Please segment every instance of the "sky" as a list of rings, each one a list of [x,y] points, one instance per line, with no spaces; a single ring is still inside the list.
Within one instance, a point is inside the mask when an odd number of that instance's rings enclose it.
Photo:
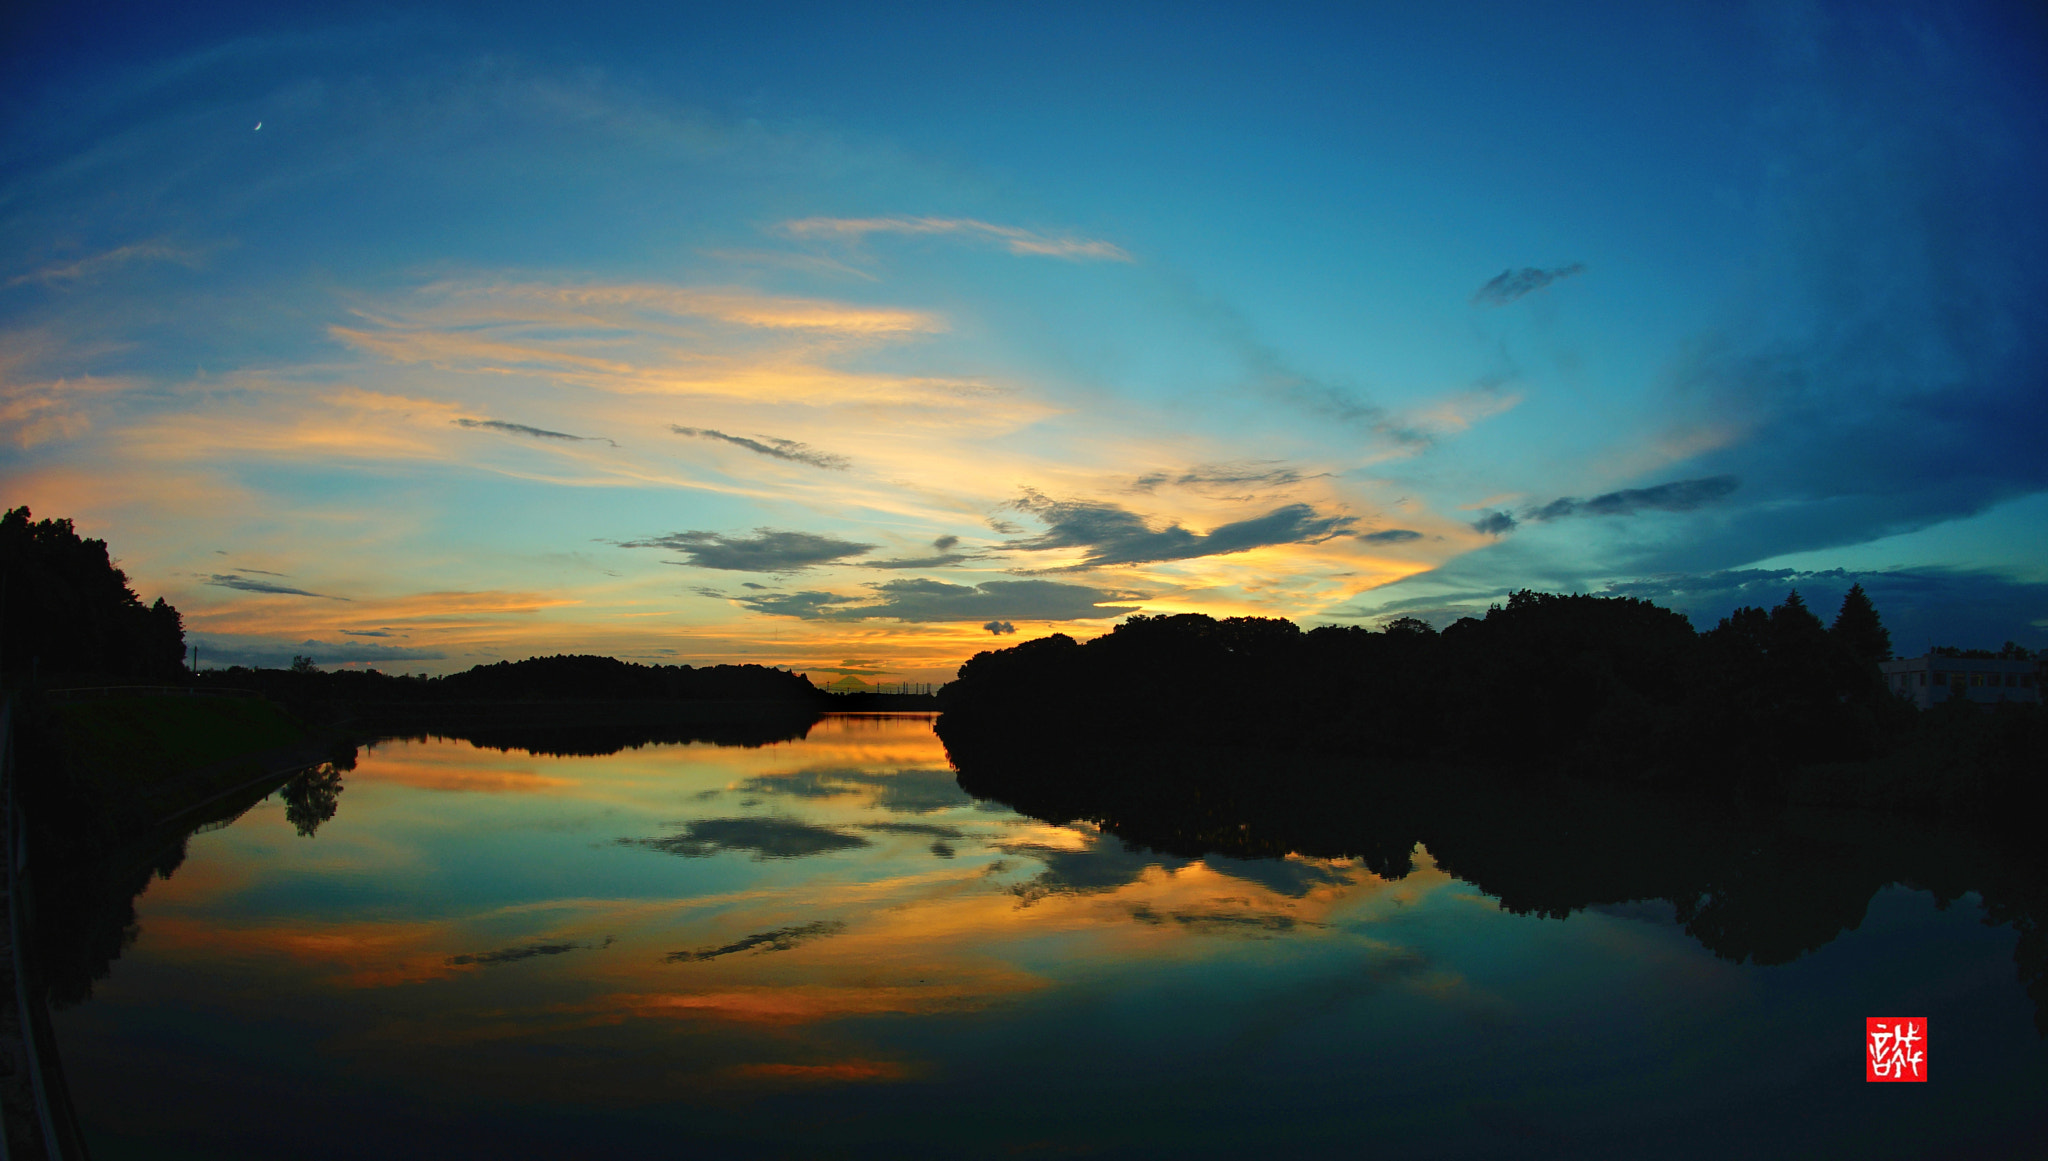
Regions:
[[[1688,613],[1698,628],[1796,587],[1826,616],[1852,582],[1871,592],[1900,652],[2048,638],[2048,18],[2025,4],[797,5],[20,6],[0,27],[0,499],[106,540],[139,593],[176,604],[205,665],[317,662],[423,673],[560,651],[666,664],[752,662],[893,681],[941,681],[974,652],[1054,632],[1093,637],[1134,612],[1288,617],[1306,626],[1474,616],[1519,588],[1643,597]]]

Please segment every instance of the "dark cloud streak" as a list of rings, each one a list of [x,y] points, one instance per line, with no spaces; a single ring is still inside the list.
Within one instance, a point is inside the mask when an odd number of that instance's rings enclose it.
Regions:
[[[718,430],[671,425],[671,431],[679,435],[725,442],[768,457],[830,470],[847,470],[851,461],[845,456],[819,451],[797,441],[766,436],[757,439],[732,435]]]
[[[1108,605],[1101,602],[1143,600],[1144,594],[1039,580],[991,581],[969,586],[922,578],[870,584],[873,596],[860,597],[813,591],[732,598],[743,606],[762,613],[806,619],[848,621],[886,619],[920,623],[965,622],[1065,621],[1118,617],[1139,611],[1139,605]]]
[[[1574,262],[1565,266],[1549,269],[1529,267],[1505,270],[1478,290],[1472,300],[1475,305],[1503,306],[1531,293],[1541,290],[1554,282],[1583,272],[1586,268],[1583,263]]]
[[[1265,467],[1260,462],[1214,465],[1200,465],[1180,473],[1156,472],[1137,477],[1133,485],[1134,490],[1149,493],[1162,486],[1169,485],[1205,492],[1239,492],[1249,489],[1290,487],[1312,477],[1287,467]]]
[[[1690,511],[1725,498],[1740,487],[1740,481],[1731,474],[1697,479],[1676,481],[1647,488],[1611,492],[1583,501],[1571,498],[1561,498],[1524,514],[1524,519],[1545,522],[1577,515],[1608,516],[1630,515],[1643,511]]]
[[[585,949],[585,945],[573,943],[539,944],[480,953],[459,954],[448,958],[447,963],[452,966],[486,966],[519,961],[535,957],[558,955],[572,951]]]
[[[1236,553],[1258,548],[1293,543],[1319,543],[1345,531],[1356,521],[1353,517],[1320,515],[1308,504],[1284,505],[1256,518],[1220,525],[1206,534],[1194,533],[1176,524],[1154,532],[1141,516],[1118,505],[1081,501],[1056,501],[1031,490],[1012,505],[1045,523],[1046,531],[1037,537],[1010,542],[1009,547],[1029,552],[1079,548],[1086,551],[1081,563],[1043,571],[1070,572],[1122,564],[1156,563]]]
[[[349,601],[350,598],[321,594],[297,588],[256,580],[243,576],[227,574],[211,574],[204,583],[214,586],[249,592],[265,594],[302,596],[328,600]]]
[[[860,555],[877,547],[816,534],[757,528],[752,539],[707,531],[687,531],[641,540],[617,542],[621,548],[661,548],[684,555],[678,564],[720,570],[765,573],[790,573]]]
[[[450,421],[455,425],[474,430],[487,430],[539,439],[582,442],[604,442],[614,447],[618,446],[615,441],[600,437],[588,437],[538,428],[528,425],[496,420],[480,420],[469,418],[458,418]]]
[[[686,824],[682,833],[656,839],[620,839],[620,844],[640,846],[687,858],[704,858],[730,851],[752,851],[756,860],[806,857],[871,845],[865,838],[791,819],[744,818],[700,819]]]
[[[810,923],[775,929],[746,936],[725,945],[691,951],[672,952],[664,958],[666,963],[701,962],[748,951],[758,954],[789,950],[803,943],[839,934],[847,926],[841,921],[816,921]]]

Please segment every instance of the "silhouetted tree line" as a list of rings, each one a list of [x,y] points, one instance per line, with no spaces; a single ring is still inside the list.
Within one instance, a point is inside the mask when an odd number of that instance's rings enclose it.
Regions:
[[[375,670],[322,670],[310,662],[287,669],[228,668],[204,671],[203,681],[220,686],[254,688],[281,700],[365,702],[672,701],[715,700],[772,701],[827,707],[832,701],[801,674],[755,664],[694,667],[688,665],[648,666],[594,655],[559,655],[494,663],[439,677],[385,674]]]
[[[1085,645],[1061,634],[974,656],[942,694],[941,736],[969,760],[1004,749],[1065,753],[1092,747],[1165,743],[1279,748],[1347,758],[1346,769],[1421,763],[1573,774],[1669,786],[1740,786],[1758,793],[1790,792],[1809,782],[1801,772],[1831,764],[1909,761],[1935,735],[1964,733],[1988,783],[1949,789],[1976,798],[2037,791],[2048,746],[2038,706],[1944,706],[1941,713],[1921,715],[1886,690],[1876,664],[1890,656],[1890,638],[1860,585],[1848,594],[1831,627],[1821,622],[1794,591],[1774,609],[1743,608],[1702,634],[1678,613],[1637,599],[1517,592],[1482,618],[1463,618],[1441,631],[1410,617],[1373,632],[1359,627],[1300,628],[1282,619],[1139,615]],[[1978,776],[1950,769],[1950,782]]]
[[[146,606],[112,562],[104,540],[80,538],[69,519],[33,520],[26,506],[8,510],[0,520],[0,665],[8,673],[69,681],[102,679],[154,682],[175,679],[184,672],[185,649],[182,622],[178,611],[161,598]]]

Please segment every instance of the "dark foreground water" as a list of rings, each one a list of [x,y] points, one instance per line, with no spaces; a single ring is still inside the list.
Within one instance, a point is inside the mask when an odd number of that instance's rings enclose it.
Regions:
[[[1739,964],[1706,949],[1664,900],[1605,905],[1558,919],[1513,914],[1417,849],[1412,872],[1388,882],[1351,860],[1180,858],[1133,847],[1087,824],[1051,825],[962,793],[924,716],[826,718],[802,740],[756,748],[660,745],[597,757],[546,757],[443,740],[383,743],[364,751],[328,821],[303,838],[276,797],[190,842],[185,862],[138,900],[139,934],[86,1001],[56,1014],[77,1111],[98,1158],[925,1156],[1902,1156],[2030,1154],[2048,1134],[2048,1052],[2015,971],[2013,926],[1988,924],[1973,894],[1946,903],[1903,884],[1880,888],[1846,932],[1785,964]],[[1864,1017],[1929,1017],[1929,1083],[1865,1083]]]

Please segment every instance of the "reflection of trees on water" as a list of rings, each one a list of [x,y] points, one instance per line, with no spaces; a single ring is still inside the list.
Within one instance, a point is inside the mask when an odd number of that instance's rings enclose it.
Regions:
[[[1412,871],[1415,848],[1425,847],[1440,869],[1472,884],[1512,912],[1563,919],[1580,910],[1668,900],[1685,931],[1719,957],[1762,965],[1789,963],[1861,925],[1873,896],[1894,883],[1929,891],[1941,907],[1973,891],[1981,897],[1986,923],[2012,925],[2020,936],[2014,957],[2043,1034],[2048,1036],[2048,939],[2040,923],[2048,907],[2040,854],[1992,837],[1894,812],[1766,807],[1629,788],[1551,781],[1538,784],[1422,770],[1368,780],[1332,761],[1253,750],[1094,750],[1050,760],[1017,757],[1006,745],[957,736],[947,738],[962,789],[1054,824],[1086,819],[1116,838],[1180,858],[1272,859],[1286,854],[1357,859],[1376,875],[1397,880]]]
[[[36,951],[47,981],[51,1003],[61,1007],[83,1002],[138,934],[135,902],[153,879],[167,879],[183,862],[190,836],[231,824],[272,793],[280,795],[286,819],[300,836],[310,838],[337,816],[346,773],[356,767],[356,747],[342,743],[329,761],[278,784],[260,785],[221,799],[182,819],[179,829],[130,834],[108,827],[102,814],[80,802],[39,803],[35,824]],[[754,747],[803,738],[817,719],[814,712],[744,706],[738,720],[654,724],[519,725],[491,722],[415,736],[451,737],[485,748],[521,750],[544,756],[599,756],[648,745],[702,742],[725,746]],[[699,836],[709,846],[729,845],[775,857],[779,851],[749,846],[740,837],[720,834]],[[863,845],[867,840],[849,836],[842,845]]]
[[[426,741],[429,737],[465,741],[479,748],[523,752],[545,757],[599,757],[648,746],[704,743],[725,747],[755,748],[804,738],[818,719],[815,713],[776,710],[772,707],[747,720],[664,723],[609,723],[529,724],[494,722],[450,722],[425,731],[392,733],[385,736],[398,740]]]
[[[300,837],[313,837],[321,825],[334,817],[342,790],[342,770],[332,762],[299,774],[278,791],[285,806],[285,815]]]
[[[62,1009],[90,998],[94,983],[107,977],[111,965],[138,937],[135,902],[153,880],[168,880],[185,862],[190,836],[230,824],[275,792],[275,783],[249,788],[218,800],[185,819],[179,829],[123,838],[106,833],[89,817],[47,814],[34,818],[33,920],[35,957],[50,1004]]]
[[[275,792],[285,804],[285,816],[301,836],[309,837],[336,815],[345,772],[356,767],[356,747],[337,745],[331,760],[293,776],[282,785],[262,783],[225,795],[183,818],[177,827],[124,834],[102,828],[89,812],[47,812],[35,818],[37,862],[35,881],[35,952],[52,1004],[62,1008],[90,998],[94,982],[106,978],[112,964],[138,937],[135,902],[153,880],[167,880],[183,864],[191,836],[229,826]]]

